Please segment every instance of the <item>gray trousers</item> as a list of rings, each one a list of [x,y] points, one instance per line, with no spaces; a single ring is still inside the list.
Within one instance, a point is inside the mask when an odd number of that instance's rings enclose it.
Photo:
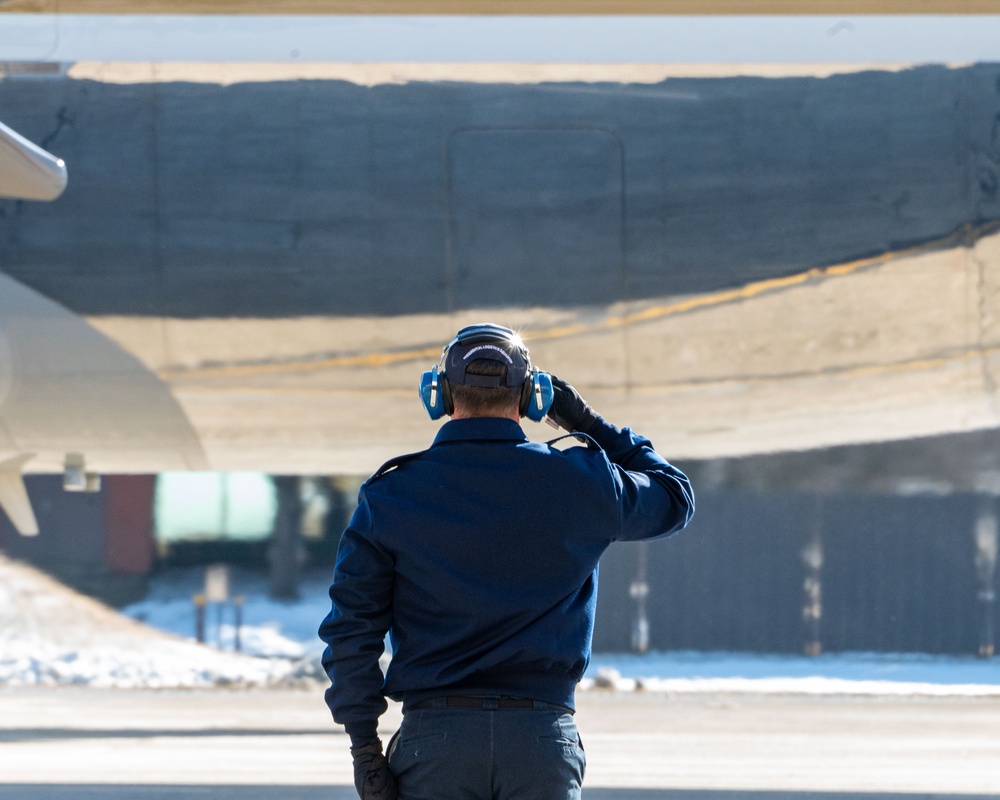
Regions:
[[[430,708],[409,711],[387,749],[390,768],[397,778],[400,800],[579,800],[586,766],[586,757],[572,715],[556,710],[507,708],[501,709]]]

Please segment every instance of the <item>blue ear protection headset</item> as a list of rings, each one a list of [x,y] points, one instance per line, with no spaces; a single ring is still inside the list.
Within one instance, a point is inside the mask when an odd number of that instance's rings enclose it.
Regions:
[[[440,363],[422,374],[419,390],[421,400],[432,421],[455,412],[451,394],[451,383],[492,387],[521,387],[519,412],[521,416],[539,422],[544,419],[553,401],[554,393],[551,376],[531,366],[527,349],[518,335],[508,328],[493,324],[479,324],[462,328],[453,340],[444,347]],[[507,367],[506,382],[502,384],[499,378],[465,374],[466,363],[479,358],[485,358],[500,362]]]

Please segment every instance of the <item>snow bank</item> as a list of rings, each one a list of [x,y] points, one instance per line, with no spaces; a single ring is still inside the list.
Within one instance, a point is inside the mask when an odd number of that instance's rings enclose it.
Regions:
[[[0,686],[44,685],[78,685],[121,688],[188,688],[218,686],[248,687],[288,685],[325,678],[316,658],[257,658],[213,649],[146,626],[71,590],[38,571],[0,556]]]

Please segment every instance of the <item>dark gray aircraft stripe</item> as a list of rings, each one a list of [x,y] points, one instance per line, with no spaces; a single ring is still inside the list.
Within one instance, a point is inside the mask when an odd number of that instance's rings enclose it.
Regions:
[[[1000,66],[981,65],[958,69],[932,67],[805,78],[671,79],[655,85],[566,83],[531,85],[420,83],[366,87],[330,80],[216,84],[114,84],[68,79],[0,82],[5,121],[67,161],[72,177],[64,197],[52,204],[0,202],[0,263],[9,275],[79,313],[213,317],[440,313],[472,307],[523,306],[579,307],[711,292],[918,245],[1000,218]]]

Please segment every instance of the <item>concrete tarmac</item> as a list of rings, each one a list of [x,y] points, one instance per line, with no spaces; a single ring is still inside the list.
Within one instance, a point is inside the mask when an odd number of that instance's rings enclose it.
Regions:
[[[577,718],[589,756],[585,795],[590,800],[702,800],[814,798],[849,800],[1000,797],[1000,699],[621,694],[581,693]],[[354,797],[347,738],[331,723],[319,689],[307,691],[120,691],[89,689],[8,689],[0,691],[0,797],[4,800],[128,800],[199,798],[210,800],[347,800]],[[399,709],[393,706],[382,720],[384,738],[399,724]]]

